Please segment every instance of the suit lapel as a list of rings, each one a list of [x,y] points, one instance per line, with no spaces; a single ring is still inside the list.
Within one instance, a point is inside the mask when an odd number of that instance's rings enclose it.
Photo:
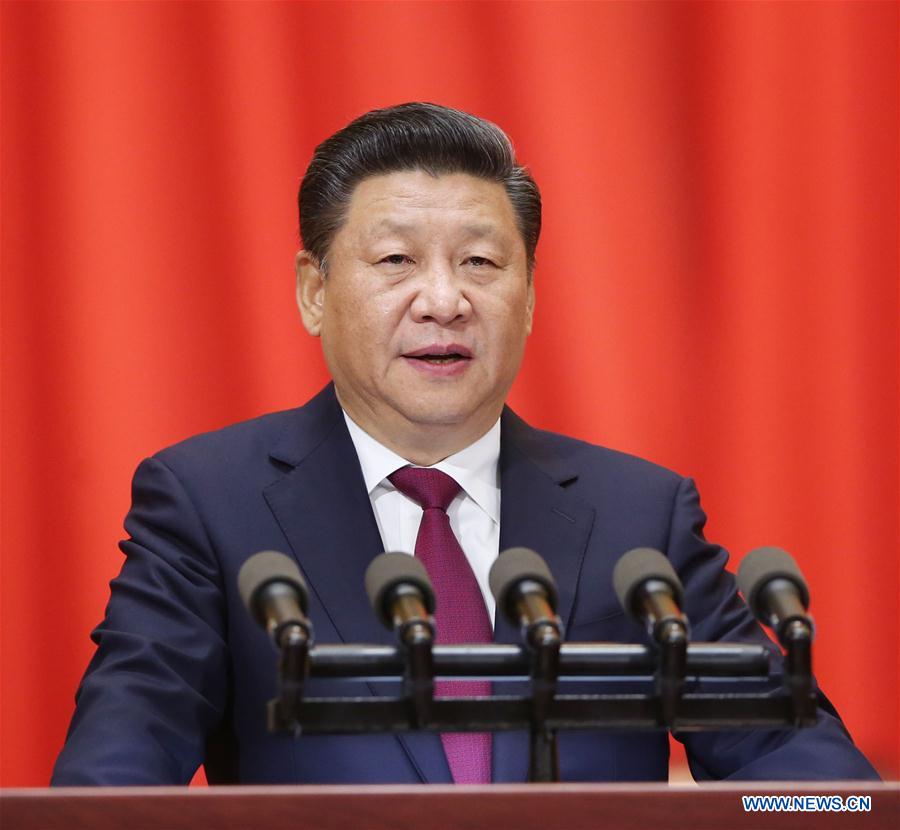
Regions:
[[[557,583],[559,594],[558,613],[565,627],[570,621],[581,567],[594,520],[595,509],[564,489],[578,477],[554,452],[550,437],[528,426],[507,408],[502,417],[500,470],[501,502],[500,551],[519,546],[531,547],[544,558]],[[493,777],[494,782],[525,781],[528,769],[528,734],[521,732],[495,733],[494,744]],[[520,642],[519,631],[498,615],[495,627],[495,642]],[[497,692],[523,694],[528,692],[527,684],[498,684]]]
[[[297,421],[281,436],[270,456],[290,468],[283,477],[265,489],[264,496],[282,529],[309,584],[310,591],[342,642],[394,644],[396,638],[376,620],[364,590],[363,575],[370,561],[384,550],[355,449],[331,385],[298,412]],[[418,773],[427,783],[450,782],[450,773],[438,734],[406,733],[397,736]],[[370,692],[385,692],[384,684],[369,687]]]

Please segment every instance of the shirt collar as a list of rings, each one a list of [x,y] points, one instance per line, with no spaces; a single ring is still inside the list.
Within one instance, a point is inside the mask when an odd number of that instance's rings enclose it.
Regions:
[[[500,418],[481,438],[459,451],[432,466],[450,475],[493,521],[499,525],[500,515],[500,492],[498,471],[500,446]],[[394,471],[411,463],[380,443],[354,422],[344,410],[344,417],[359,459],[367,491],[371,495],[379,485],[394,489],[387,478]]]

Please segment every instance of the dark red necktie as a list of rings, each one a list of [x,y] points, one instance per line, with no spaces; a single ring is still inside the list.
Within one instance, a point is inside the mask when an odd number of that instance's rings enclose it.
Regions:
[[[436,592],[436,640],[438,644],[488,643],[492,641],[492,627],[478,583],[463,551],[451,528],[446,510],[461,488],[453,478],[438,470],[430,468],[403,467],[388,477],[398,490],[421,506],[423,513],[415,544],[415,555],[425,566]],[[441,738],[454,782],[464,784],[490,783],[492,733],[470,733],[442,733]],[[491,690],[490,681],[438,681],[435,685],[435,696],[488,696]]]

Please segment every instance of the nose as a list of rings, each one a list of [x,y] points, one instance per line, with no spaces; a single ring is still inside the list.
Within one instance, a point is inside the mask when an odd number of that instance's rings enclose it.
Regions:
[[[415,295],[410,306],[411,315],[416,322],[434,322],[443,326],[468,319],[472,312],[471,304],[464,290],[464,278],[454,273],[453,267],[440,265],[429,268],[420,273]]]

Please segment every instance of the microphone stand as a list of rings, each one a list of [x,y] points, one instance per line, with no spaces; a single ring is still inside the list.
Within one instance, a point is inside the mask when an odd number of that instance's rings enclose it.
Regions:
[[[532,656],[531,678],[532,698],[529,780],[533,782],[559,781],[557,732],[546,724],[556,692],[561,642],[559,625],[556,620],[542,619],[527,629],[525,638],[530,648]]]
[[[662,630],[658,668],[656,674],[656,688],[660,701],[660,724],[671,728],[675,722],[678,704],[682,690],[687,667],[687,657],[688,639],[686,626],[678,620],[668,621]]]
[[[551,625],[538,625],[532,629],[526,645],[497,644],[431,646],[413,626],[399,645],[321,645],[308,649],[309,676],[363,682],[404,681],[402,696],[303,697],[301,684],[284,684],[281,697],[269,702],[269,730],[289,734],[366,734],[420,730],[438,732],[529,730],[531,753],[528,778],[533,781],[559,780],[557,737],[558,730],[660,730],[701,731],[807,726],[814,722],[815,708],[797,709],[814,705],[814,699],[804,691],[801,699],[789,693],[791,688],[803,690],[805,650],[796,646],[788,650],[788,674],[798,681],[792,688],[786,677],[788,694],[771,695],[769,686],[769,651],[765,646],[734,643],[689,643],[685,649],[685,676],[692,679],[714,678],[718,693],[684,692],[680,685],[667,723],[663,723],[660,679],[673,678],[664,650],[633,644],[597,643],[562,643]],[[531,680],[529,694],[522,696],[493,695],[487,698],[431,698],[435,678],[476,678],[498,681]],[[565,680],[597,683],[597,694],[559,694],[558,683]],[[604,684],[628,681],[638,687],[627,694],[602,694]],[[747,684],[762,686],[761,692],[747,691]]]
[[[398,632],[405,659],[404,686],[404,694],[411,702],[411,720],[415,728],[422,728],[430,721],[434,687],[434,673],[432,652],[433,630],[429,623],[415,621],[406,624]]]
[[[781,639],[786,651],[785,660],[785,682],[793,703],[795,724],[800,727],[815,722],[816,714],[816,700],[812,680],[812,645],[813,633],[809,624],[801,620],[792,620],[784,626]]]
[[[274,703],[280,713],[280,717],[289,731],[299,735],[300,727],[295,716],[302,702],[305,681],[309,673],[310,633],[306,627],[298,623],[291,623],[283,627],[277,638],[280,648],[278,671],[278,681],[279,697]]]

